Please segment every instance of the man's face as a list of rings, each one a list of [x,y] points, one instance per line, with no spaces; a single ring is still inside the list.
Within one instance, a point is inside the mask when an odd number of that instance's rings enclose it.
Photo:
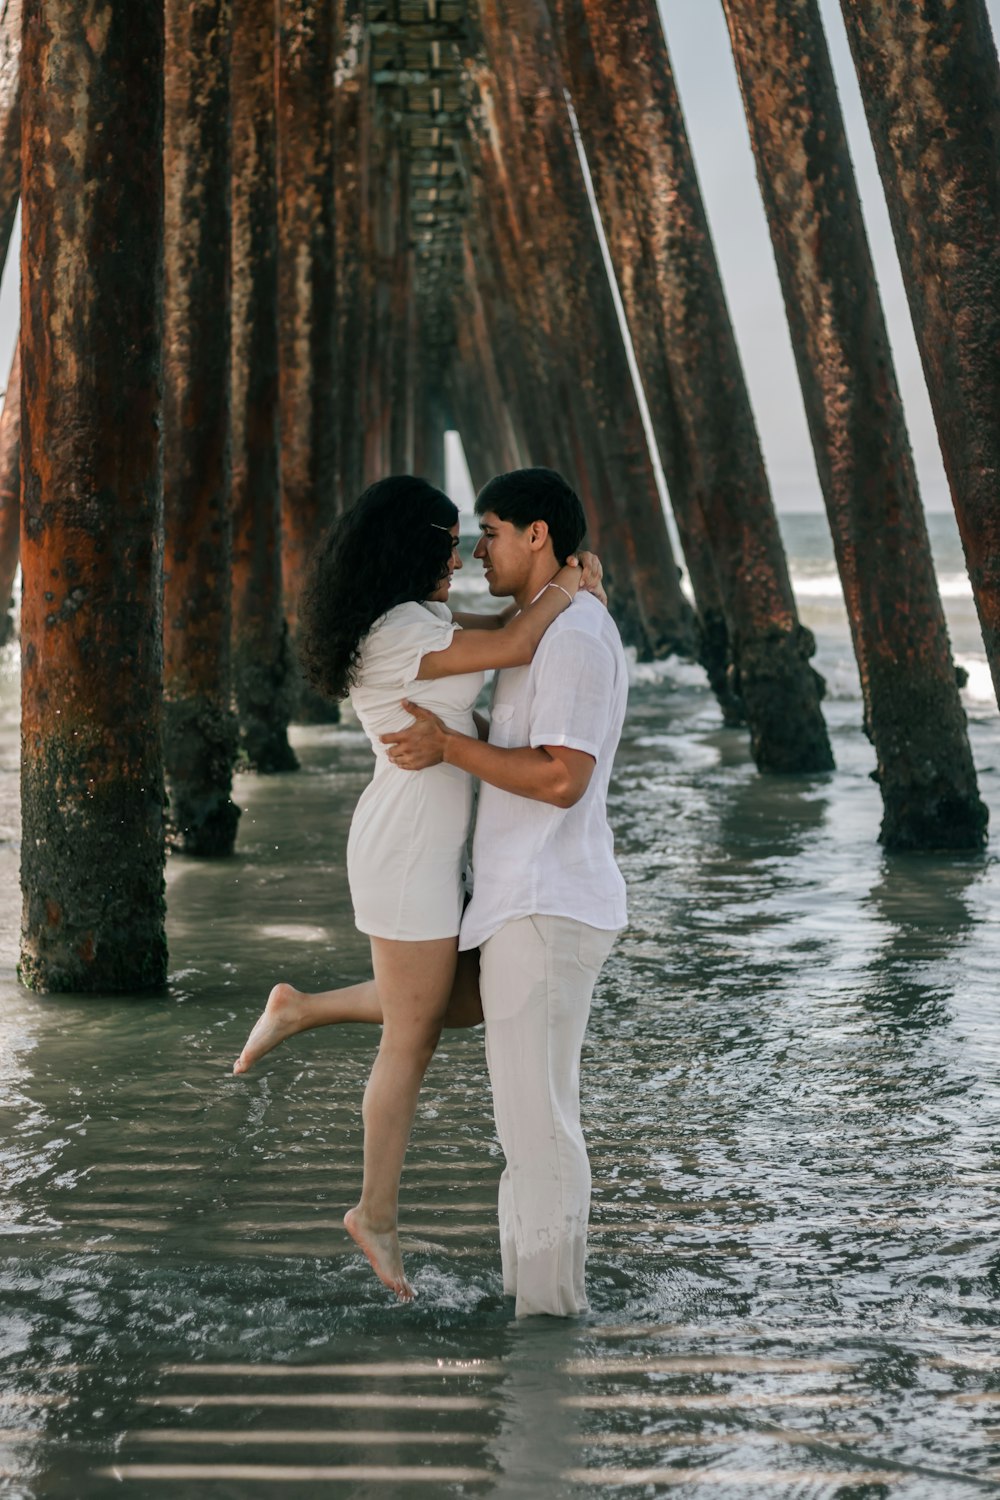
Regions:
[[[451,529],[452,547],[446,567],[446,572],[435,591],[429,596],[430,601],[447,602],[454,571],[462,568],[463,564],[459,554],[459,526],[457,522]]]
[[[485,576],[491,595],[500,596],[516,595],[526,584],[530,576],[537,548],[532,543],[532,526],[520,531],[512,522],[500,520],[493,511],[487,511],[480,519],[481,535],[473,555],[483,563]]]

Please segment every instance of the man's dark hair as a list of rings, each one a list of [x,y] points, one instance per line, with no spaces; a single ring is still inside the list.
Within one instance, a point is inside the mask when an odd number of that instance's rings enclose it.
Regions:
[[[546,521],[557,560],[561,564],[580,548],[586,529],[586,520],[580,500],[569,484],[558,472],[546,467],[528,467],[501,474],[490,480],[479,493],[475,502],[475,513],[480,516],[492,511],[501,521],[508,521],[521,531],[535,521]]]

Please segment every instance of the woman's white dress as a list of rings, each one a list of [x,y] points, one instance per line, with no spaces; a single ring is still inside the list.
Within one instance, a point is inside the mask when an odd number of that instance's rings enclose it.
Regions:
[[[474,784],[468,774],[444,763],[415,773],[393,766],[379,737],[407,727],[413,719],[399,704],[404,697],[434,712],[452,729],[471,735],[476,733],[471,710],[485,679],[482,671],[419,682],[416,676],[425,653],[447,648],[458,626],[446,604],[410,602],[394,607],[372,627],[361,648],[357,685],[349,692],[353,708],[373,747],[376,762],[373,779],[361,796],[352,819],[347,852],[348,875],[357,928],[370,936],[411,941],[457,936],[460,925],[467,838]]]

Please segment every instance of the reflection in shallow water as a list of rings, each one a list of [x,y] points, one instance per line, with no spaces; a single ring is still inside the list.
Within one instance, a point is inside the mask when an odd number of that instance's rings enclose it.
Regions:
[[[5,1125],[0,1153],[1,1459],[5,1495],[91,1500],[121,1485],[135,1496],[651,1495],[902,1497],[925,1500],[996,1491],[1000,1468],[1000,1365],[997,1340],[1000,1069],[998,879],[994,860],[887,860],[874,841],[879,805],[852,703],[829,705],[839,771],[807,781],[756,778],[739,736],[720,733],[708,698],[685,674],[637,686],[614,791],[614,814],[634,918],[602,978],[584,1059],[584,1099],[595,1177],[589,1316],[574,1322],[513,1324],[501,1291],[495,1217],[498,1159],[479,1035],[447,1035],[428,1077],[404,1185],[403,1225],[417,1303],[400,1308],[376,1285],[339,1224],[359,1185],[359,1098],[376,1039],[361,1027],[304,1036],[239,1081],[230,1062],[271,981],[281,974],[306,987],[361,977],[368,953],[351,923],[342,859],[351,807],[368,774],[367,750],[350,727],[297,732],[303,774],[241,783],[240,853],[222,866],[175,859],[170,870],[172,980],[168,995],[136,1000],[40,1000],[16,989],[16,845],[15,730],[0,683],[0,1080]],[[993,763],[994,718],[974,725],[979,764]],[[986,773],[983,794],[1000,808],[998,775]]]

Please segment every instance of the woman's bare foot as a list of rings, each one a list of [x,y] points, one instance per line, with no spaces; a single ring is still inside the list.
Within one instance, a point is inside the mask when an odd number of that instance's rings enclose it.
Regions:
[[[358,1207],[347,1212],[344,1220],[345,1228],[365,1255],[380,1281],[404,1301],[412,1300],[415,1294],[404,1273],[396,1228],[384,1232],[376,1231],[368,1224]]]
[[[287,983],[278,983],[271,991],[264,1010],[255,1024],[239,1057],[233,1066],[233,1074],[243,1074],[258,1060],[288,1037],[303,1029],[305,996]]]

